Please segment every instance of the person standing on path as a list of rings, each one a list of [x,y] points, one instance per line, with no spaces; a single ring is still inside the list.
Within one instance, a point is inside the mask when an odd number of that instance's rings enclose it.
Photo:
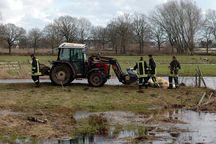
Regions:
[[[179,87],[178,76],[178,72],[180,68],[181,70],[181,66],[179,62],[175,56],[174,57],[173,55],[172,60],[170,63],[169,67],[170,71],[169,78],[169,87],[167,88],[172,89],[173,87],[173,80],[174,78],[175,87],[178,88]]]
[[[140,57],[140,59],[137,63],[136,61],[136,65],[134,66],[134,70],[138,69],[137,70],[137,73],[139,81],[139,88],[141,89],[143,85],[147,88],[148,87],[147,72],[146,74],[147,70],[147,64],[143,59],[143,57]]]
[[[159,86],[156,79],[156,64],[154,60],[152,55],[148,55],[149,57],[149,68],[148,72],[149,70],[148,75],[148,81],[151,77],[154,85],[154,87],[159,87]]]
[[[34,54],[31,55],[32,61],[31,65],[32,63],[32,79],[34,82],[37,88],[38,87],[40,86],[39,76],[41,75],[40,68],[39,60],[37,59],[36,58]]]

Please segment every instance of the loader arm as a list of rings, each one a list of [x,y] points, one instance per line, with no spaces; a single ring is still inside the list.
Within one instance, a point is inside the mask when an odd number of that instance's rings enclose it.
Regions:
[[[125,72],[123,72],[119,63],[116,59],[108,57],[96,56],[92,56],[92,59],[96,59],[98,63],[102,63],[111,65],[113,70],[114,70],[116,77],[117,75],[118,80],[124,84],[130,84],[136,81],[137,80],[137,76],[135,74],[133,75],[134,74],[129,74]]]

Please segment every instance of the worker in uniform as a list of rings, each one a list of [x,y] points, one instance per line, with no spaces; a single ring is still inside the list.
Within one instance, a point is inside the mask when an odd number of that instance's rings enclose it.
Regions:
[[[148,68],[147,64],[143,59],[143,57],[140,57],[140,59],[136,64],[134,67],[134,71],[135,70],[137,69],[137,73],[139,81],[139,88],[141,89],[143,85],[147,88],[148,86],[148,82],[147,77],[148,79],[147,74],[147,66]]]
[[[152,55],[148,55],[149,59],[148,75],[148,81],[151,77],[154,84],[154,87],[159,87],[159,86],[156,79],[156,64],[154,60]]]
[[[36,58],[34,54],[31,55],[32,61],[31,65],[32,63],[32,79],[34,82],[37,88],[38,87],[40,86],[39,76],[41,75],[40,68],[39,60],[37,59]]]
[[[179,69],[181,69],[180,63],[178,61],[174,55],[172,58],[172,60],[169,66],[170,71],[169,80],[169,87],[167,88],[172,89],[173,87],[173,80],[174,78],[175,87],[178,88],[179,86],[178,77],[178,73]]]

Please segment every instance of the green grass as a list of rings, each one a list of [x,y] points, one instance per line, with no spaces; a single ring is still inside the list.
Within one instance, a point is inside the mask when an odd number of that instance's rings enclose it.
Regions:
[[[98,88],[89,87],[88,85],[73,85],[69,86],[64,89],[60,87],[54,86],[45,83],[39,88],[34,88],[34,84],[2,84],[0,90],[1,95],[0,98],[0,106],[14,106],[19,109],[25,109],[29,110],[40,109],[54,109],[57,107],[65,107],[74,111],[80,110],[87,111],[115,111],[117,110],[137,112],[148,112],[150,109],[155,107],[154,103],[160,102],[163,98],[165,103],[179,103],[175,96],[182,96],[182,91],[187,90],[185,91],[191,95],[187,97],[194,97],[201,94],[202,89],[190,88],[184,88],[175,90],[157,89],[150,88],[144,91],[144,93],[139,93],[137,87],[131,86],[106,86]]]
[[[180,77],[181,76],[194,76],[196,67],[199,66],[204,76],[216,76],[215,70],[216,68],[216,57],[214,56],[177,56],[177,59],[180,61],[182,68],[179,72]],[[3,72],[5,73],[4,75],[2,71],[0,75],[0,79],[3,78],[31,78],[31,75],[26,73],[28,72],[31,73],[31,64],[28,62],[32,59],[28,56],[1,56],[0,58],[0,62],[4,62],[9,61],[7,62],[13,61],[17,61],[20,63],[21,69],[17,71],[13,71],[9,70]],[[171,56],[155,56],[154,58],[157,64],[157,75],[160,76],[166,76],[170,73],[169,72],[168,66],[171,60]],[[139,60],[139,56],[114,56],[119,62],[121,66],[123,71],[127,71],[125,70],[130,67],[134,67],[135,63]],[[37,56],[40,61],[40,63],[50,66],[49,60],[50,61],[56,60],[56,56]],[[144,55],[144,61],[145,59],[148,63],[148,57]],[[115,76],[114,72],[112,70],[110,75]],[[205,60],[208,59],[208,61]]]

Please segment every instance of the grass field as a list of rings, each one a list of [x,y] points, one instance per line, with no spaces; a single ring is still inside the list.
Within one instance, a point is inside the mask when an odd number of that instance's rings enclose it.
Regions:
[[[161,112],[174,108],[177,106],[183,106],[190,107],[196,105],[199,101],[204,91],[210,92],[206,89],[182,87],[180,89],[170,90],[158,88],[151,88],[141,91],[140,92],[136,86],[106,86],[99,88],[94,88],[87,85],[73,85],[63,88],[54,86],[44,82],[40,88],[36,88],[31,84],[1,84],[0,87],[0,111],[6,113],[0,117],[0,134],[10,136],[16,135],[21,136],[25,136],[40,138],[48,138],[68,136],[72,133],[77,125],[80,127],[80,123],[76,123],[73,118],[74,112],[79,111],[97,112],[110,111],[116,111],[133,112],[137,114],[152,115],[157,115]],[[29,121],[27,117],[36,117],[42,119],[47,119],[48,123],[42,124]],[[7,115],[6,110],[10,110]]]
[[[180,61],[182,68],[179,73],[180,76],[194,76],[195,74],[195,69],[199,66],[204,76],[216,76],[216,71],[215,73],[216,67],[216,57],[214,56],[177,56],[177,59]],[[5,62],[18,61],[20,64],[21,69],[19,71],[9,70],[5,70],[1,69],[0,78],[29,78],[31,77],[30,72],[31,74],[31,66],[29,62],[31,60],[29,56],[0,56],[0,62]],[[168,66],[171,60],[171,56],[155,56],[154,58],[157,64],[157,75],[160,76],[167,76],[169,72]],[[139,60],[139,56],[114,56],[119,62],[124,72],[127,68],[132,67],[134,66],[137,60]],[[52,61],[56,59],[56,56],[38,56],[40,62],[49,66],[50,65],[49,61]],[[148,57],[144,55],[144,61],[145,59],[148,63]],[[112,71],[112,76],[115,76],[113,72]]]

